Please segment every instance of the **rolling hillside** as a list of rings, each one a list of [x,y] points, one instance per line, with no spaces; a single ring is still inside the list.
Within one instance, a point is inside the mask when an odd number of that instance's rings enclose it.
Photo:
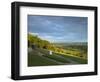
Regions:
[[[57,44],[59,43],[50,43],[49,41],[43,40],[37,36],[36,36],[29,34],[28,35],[28,48],[32,49],[30,50],[32,51],[28,51],[28,66],[41,66],[56,65],[70,65],[81,64],[85,64],[89,63],[87,61],[87,43],[83,43],[81,44],[82,43],[77,44],[79,43],[75,44],[61,43]],[[50,54],[50,51],[52,51],[52,54]]]
[[[86,60],[75,57],[70,56],[66,55],[65,55],[54,53],[51,55],[49,55],[48,51],[44,49],[34,49],[36,50],[31,50],[33,51],[29,52],[28,57],[28,66],[43,66],[56,65],[66,65],[64,64],[69,65],[81,64],[85,64],[88,62]]]

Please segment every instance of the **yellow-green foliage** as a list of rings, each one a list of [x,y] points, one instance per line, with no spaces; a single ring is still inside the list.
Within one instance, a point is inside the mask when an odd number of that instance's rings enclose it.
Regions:
[[[75,49],[77,50],[73,49],[75,50],[69,49],[65,49],[62,47],[58,47],[48,41],[40,39],[39,37],[31,34],[28,34],[28,45],[30,48],[33,44],[34,45],[39,48],[47,49],[48,50],[52,50],[53,52],[67,55],[71,55],[84,58],[87,58],[87,54],[83,52],[80,52],[82,51]]]

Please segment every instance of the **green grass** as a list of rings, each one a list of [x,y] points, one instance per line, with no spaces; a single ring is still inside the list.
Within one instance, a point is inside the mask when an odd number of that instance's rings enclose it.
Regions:
[[[48,60],[45,58],[36,54],[32,53],[30,54],[28,54],[28,66],[42,66],[55,65],[60,65],[58,63]]]
[[[44,55],[44,56],[49,58],[52,59],[53,59],[60,62],[65,63],[66,63],[66,64],[70,62],[68,61],[67,60],[67,59],[60,57],[54,54],[52,55]]]
[[[66,55],[64,55],[58,54],[64,57],[72,60],[79,63],[80,64],[87,64],[88,63],[86,59],[79,58]]]
[[[70,64],[68,65],[73,64],[74,64],[73,62],[75,62],[77,63],[75,64],[87,64],[87,60],[80,58],[70,56],[56,53],[54,53],[51,55],[49,55],[47,50],[41,49],[38,49],[34,50],[32,52],[28,53],[28,66],[44,66],[57,65],[62,65],[67,64],[65,65]],[[73,61],[72,63],[71,61],[72,61]],[[59,63],[60,62],[62,63]]]

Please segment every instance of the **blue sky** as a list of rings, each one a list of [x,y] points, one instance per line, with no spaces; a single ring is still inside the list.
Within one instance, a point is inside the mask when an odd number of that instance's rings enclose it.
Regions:
[[[87,23],[88,19],[87,17],[77,17],[61,16],[43,16],[39,15],[41,16],[37,15],[28,15],[28,33],[30,33],[36,35],[42,39],[49,40],[47,41],[54,42],[65,42],[63,43],[68,42],[87,42],[87,25],[88,27]]]

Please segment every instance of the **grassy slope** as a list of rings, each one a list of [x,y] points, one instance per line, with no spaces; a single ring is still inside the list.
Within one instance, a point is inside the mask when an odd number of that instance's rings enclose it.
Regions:
[[[87,60],[85,59],[83,59],[79,58],[66,55],[60,55],[64,57],[72,60],[79,63],[80,64],[87,64]]]
[[[62,65],[56,62],[51,61],[46,58],[49,58],[49,59],[55,60],[59,62],[62,62],[63,64],[67,64],[67,63],[70,64],[70,63],[72,64],[75,64],[68,61],[68,60],[71,60],[77,62],[77,64],[86,64],[87,63],[87,60],[81,59],[80,58],[72,57],[73,56],[61,55],[61,54],[55,54],[54,52],[53,55],[47,55],[47,51],[44,50],[42,50],[42,54],[45,54],[43,56],[40,56],[37,50],[34,50],[34,51],[28,54],[28,66],[48,66],[48,65]],[[41,50],[39,50],[40,52]],[[69,59],[67,60],[67,59]],[[63,58],[64,57],[64,58]]]
[[[63,63],[67,63],[65,64],[70,63],[70,62],[65,59],[54,54],[52,55],[45,55],[43,56],[47,57],[51,59],[55,59],[53,60],[59,61]]]
[[[43,49],[36,49],[43,54],[45,54],[43,56],[48,58],[53,59],[60,62],[65,63],[69,63],[67,60],[61,57],[60,57],[54,53],[52,55],[48,55],[49,52],[47,50]]]
[[[38,55],[28,54],[28,66],[41,66],[54,65],[60,65],[58,63],[54,62],[53,62],[42,57]]]

